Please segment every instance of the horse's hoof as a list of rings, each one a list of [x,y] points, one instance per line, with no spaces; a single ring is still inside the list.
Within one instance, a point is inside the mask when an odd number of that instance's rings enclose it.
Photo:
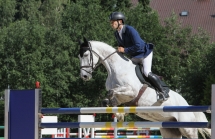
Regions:
[[[109,105],[109,99],[105,98],[104,100],[103,98],[102,105],[104,107],[108,107]]]
[[[158,99],[157,97],[157,101],[162,102],[167,101],[169,97],[169,95],[167,94],[163,95],[165,94],[159,94]]]
[[[169,99],[167,98],[160,98],[162,99],[158,99],[157,101],[162,103],[163,102],[167,101]]]

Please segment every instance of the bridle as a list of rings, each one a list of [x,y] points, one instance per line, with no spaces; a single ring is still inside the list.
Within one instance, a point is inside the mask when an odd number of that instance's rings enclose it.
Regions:
[[[92,43],[88,42],[88,47],[83,47],[79,48],[87,51],[88,49],[90,53],[90,61],[88,66],[81,66],[80,69],[85,71],[90,74],[92,74],[93,71],[103,62],[115,53],[118,51],[115,51],[102,60],[99,55],[100,54],[97,54],[94,50],[93,52],[91,44]],[[93,53],[97,55],[98,58],[99,56],[99,61],[94,67],[93,64]],[[92,70],[90,72],[82,68],[91,68]]]

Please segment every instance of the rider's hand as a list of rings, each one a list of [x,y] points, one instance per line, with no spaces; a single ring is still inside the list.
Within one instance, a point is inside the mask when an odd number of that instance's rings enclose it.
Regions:
[[[120,46],[118,48],[118,52],[120,52],[124,53],[124,48]]]

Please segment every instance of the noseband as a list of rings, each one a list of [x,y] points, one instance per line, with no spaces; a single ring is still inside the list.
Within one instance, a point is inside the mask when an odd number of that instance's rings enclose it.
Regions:
[[[115,53],[118,51],[115,51],[102,60],[99,55],[100,54],[97,54],[94,50],[93,52],[91,44],[92,43],[88,42],[88,47],[83,47],[79,48],[87,51],[88,49],[90,52],[90,62],[88,66],[81,66],[80,69],[85,71],[90,74],[92,74],[92,73],[96,68],[97,67],[103,62]],[[99,61],[94,67],[93,64],[93,53],[97,55],[99,57]],[[91,68],[92,69],[91,72],[87,71],[84,69],[82,68]]]

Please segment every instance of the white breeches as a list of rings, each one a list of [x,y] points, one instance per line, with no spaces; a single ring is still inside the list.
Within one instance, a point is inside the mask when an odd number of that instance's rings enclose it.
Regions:
[[[152,63],[153,51],[145,58],[134,58],[130,59],[135,63],[138,64],[138,63],[143,65],[143,72],[146,77],[148,77],[148,75],[151,71]]]

